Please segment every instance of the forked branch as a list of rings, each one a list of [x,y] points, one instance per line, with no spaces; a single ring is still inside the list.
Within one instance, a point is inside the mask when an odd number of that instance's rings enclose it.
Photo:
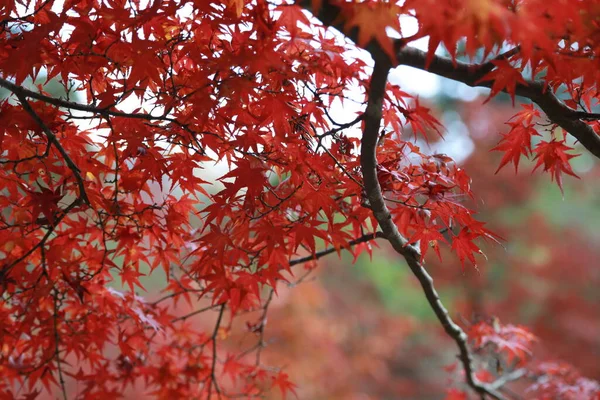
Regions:
[[[401,235],[386,205],[377,176],[377,161],[376,154],[382,117],[382,109],[388,75],[392,64],[387,55],[376,42],[372,41],[366,48],[375,61],[368,97],[367,108],[364,117],[365,122],[361,144],[361,163],[364,187],[370,207],[385,237],[390,243],[396,252],[404,257],[409,267],[419,282],[430,306],[446,332],[455,342],[459,350],[459,356],[465,375],[467,384],[483,398],[487,396],[499,400],[506,398],[497,390],[500,388],[479,381],[476,377],[472,355],[469,348],[467,335],[452,319],[441,301],[433,283],[433,279],[421,263],[421,255],[416,248],[408,244],[408,240]],[[317,17],[327,26],[333,26],[338,20],[339,8],[327,1],[323,1]],[[425,65],[425,52],[413,53],[408,49],[404,54],[402,49],[397,56],[401,62],[413,66]],[[554,108],[563,110],[559,101],[554,97],[535,97],[543,102],[547,109]],[[449,78],[453,73],[444,60],[434,59],[431,69],[438,67],[439,72],[446,72]],[[483,69],[474,72],[467,66],[463,66],[473,85],[479,79]],[[311,10],[310,1],[302,1],[302,6]],[[570,123],[577,122],[569,119]],[[348,36],[353,39],[353,35]]]
[[[396,252],[403,256],[412,272],[419,281],[429,304],[446,332],[455,342],[459,349],[459,357],[463,367],[468,385],[481,395],[488,395],[496,399],[505,399],[494,387],[478,381],[476,377],[472,357],[468,345],[468,338],[466,334],[452,319],[441,301],[433,283],[433,279],[420,262],[421,256],[418,250],[409,244],[407,240],[399,232],[386,205],[377,176],[377,165],[376,152],[382,116],[382,107],[390,62],[385,58],[376,61],[371,81],[365,118],[365,125],[361,145],[361,163],[364,185],[370,207],[384,235],[388,240]]]

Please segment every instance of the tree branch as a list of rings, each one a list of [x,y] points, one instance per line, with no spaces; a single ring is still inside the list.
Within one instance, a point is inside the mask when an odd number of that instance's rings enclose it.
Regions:
[[[55,135],[35,111],[24,95],[20,93],[15,93],[23,108],[32,118],[42,130],[46,136],[49,142],[53,144],[61,155],[69,169],[71,170],[76,180],[79,191],[79,198],[86,204],[91,205],[85,190],[85,184],[79,169],[70,157]]]
[[[25,88],[0,77],[0,86],[7,89],[16,95],[19,99],[24,98],[29,98],[44,102],[52,105],[70,110],[76,110],[106,117],[110,116],[134,119],[139,119],[147,121],[159,121],[168,122],[176,125],[192,135],[200,134],[218,136],[213,133],[205,131],[197,132],[191,129],[188,124],[181,122],[175,118],[169,117],[167,112],[161,115],[154,115],[146,113],[129,113],[117,110],[112,106],[103,108],[61,99],[45,95]]]
[[[574,137],[591,153],[600,159],[600,136],[587,124],[580,119],[598,119],[599,115],[574,110],[568,107],[554,95],[544,82],[528,80],[526,85],[520,84],[516,85],[516,95],[527,98],[537,104],[553,123],[558,125]],[[434,56],[429,68],[425,68],[427,53],[421,50],[410,47],[404,47],[397,52],[397,59],[400,64],[427,71],[446,78],[463,83],[472,87],[483,87],[490,88],[494,82],[478,82],[488,71],[489,63],[481,64],[470,64],[459,61],[453,61],[447,57]]]
[[[455,342],[459,349],[459,357],[465,373],[467,384],[474,390],[483,397],[488,396],[498,400],[503,400],[504,396],[493,387],[476,379],[473,361],[468,345],[468,338],[465,332],[455,323],[442,303],[434,286],[432,278],[420,262],[421,256],[416,248],[408,244],[408,242],[399,232],[386,205],[377,176],[377,164],[376,153],[382,116],[382,108],[388,73],[392,65],[390,59],[375,41],[371,41],[366,48],[373,58],[375,63],[368,94],[368,101],[364,119],[365,123],[361,145],[361,163],[364,186],[368,199],[369,205],[382,230],[383,235],[397,252],[405,258],[409,267],[420,283],[430,305],[445,331]],[[334,21],[339,22],[338,16],[339,8],[325,0],[316,16],[326,25],[333,26]],[[311,9],[310,0],[300,1],[301,6]],[[406,54],[399,52],[402,57],[402,61],[406,61]],[[348,34],[349,39],[355,39],[354,34]],[[425,62],[425,53],[422,53],[423,67]]]
[[[525,85],[519,83],[516,88],[516,95],[527,98],[537,104],[553,123],[558,125],[574,137],[591,153],[600,159],[600,136],[587,124],[581,120],[600,119],[600,114],[583,112],[571,109],[562,102],[550,91],[545,82],[528,80]],[[418,49],[405,46],[404,40],[400,39],[394,44],[397,51],[397,63],[424,70],[449,79],[467,84],[472,87],[491,87],[493,82],[478,82],[482,77],[493,69],[493,63],[487,62],[483,64],[471,64],[439,56],[434,56],[429,67],[425,69],[427,53]],[[328,0],[323,0],[318,13],[312,13],[326,26],[330,26],[342,31],[342,20],[338,18],[340,9]],[[374,39],[365,48],[375,60],[390,59]],[[312,0],[303,0],[298,3],[312,12]],[[518,51],[517,47],[496,59],[508,58]],[[356,29],[345,36],[356,42]]]
[[[527,371],[523,368],[515,370],[504,375],[503,375],[490,384],[493,388],[500,389],[506,384],[510,382],[515,381],[521,378],[527,374]]]
[[[290,267],[295,265],[312,261],[335,252],[339,249],[332,247],[321,251],[317,252],[313,255],[306,256],[298,259],[290,260],[289,265]],[[367,234],[348,242],[348,248],[358,244],[367,242],[373,240],[377,238],[383,238],[384,234],[381,232],[376,232],[372,234]]]
[[[53,295],[54,303],[53,323],[53,327],[55,344],[55,350],[59,382],[61,389],[63,399],[66,400],[68,399],[63,372],[61,364],[60,353],[60,345],[61,339],[58,330],[59,306],[59,298],[58,300],[59,292],[55,287]]]
[[[494,61],[506,60],[515,55],[520,51],[520,46],[517,46],[509,50],[500,54],[493,59],[482,64],[477,65],[476,72],[475,81],[479,80],[494,69],[496,65]]]
[[[420,262],[421,256],[416,248],[408,244],[408,242],[399,232],[386,205],[377,176],[377,164],[376,153],[378,138],[382,115],[382,105],[385,93],[388,72],[391,66],[388,59],[376,59],[369,92],[361,149],[361,163],[364,185],[368,198],[369,204],[385,236],[396,251],[406,259],[409,267],[419,282],[430,305],[445,331],[456,343],[459,349],[459,357],[465,373],[467,384],[481,395],[488,395],[496,399],[504,399],[503,395],[494,388],[477,380],[470,351],[468,347],[468,338],[464,331],[455,323],[442,303],[434,286],[432,278]]]
[[[212,345],[212,353],[211,370],[210,381],[208,389],[208,400],[210,400],[212,396],[212,387],[214,386],[219,399],[221,398],[221,392],[220,387],[217,381],[216,373],[217,355],[217,342],[216,344],[218,334],[224,313],[225,309],[225,304],[221,304],[215,327],[215,328],[211,337]]]
[[[139,113],[128,113],[116,110],[111,110],[110,107],[106,108],[102,108],[91,105],[79,103],[49,96],[30,90],[15,84],[3,78],[0,78],[0,87],[6,88],[20,98],[22,97],[35,99],[58,107],[101,115],[106,115],[147,120],[149,121],[156,120],[165,120],[173,122],[170,118],[166,118],[163,116],[153,116],[149,114]]]
[[[9,264],[3,267],[0,271],[0,277],[6,277],[14,267],[27,258],[32,254],[38,249],[43,248],[48,240],[60,223],[68,214],[71,210],[78,206],[81,202],[81,198],[77,198],[64,209],[61,214],[57,217],[52,225],[50,225],[48,229],[40,241],[26,252],[16,259]]]

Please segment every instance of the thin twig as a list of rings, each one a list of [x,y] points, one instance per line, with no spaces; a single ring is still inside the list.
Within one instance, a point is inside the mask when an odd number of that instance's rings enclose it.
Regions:
[[[48,141],[54,145],[63,158],[68,167],[72,172],[76,180],[79,191],[79,196],[85,204],[91,205],[85,190],[85,184],[80,172],[81,172],[77,166],[70,157],[55,135],[35,111],[25,96],[19,92],[14,92],[21,103],[23,108],[34,120],[42,130],[47,137]]]
[[[204,131],[198,132],[191,130],[187,124],[183,123],[176,119],[165,114],[159,115],[153,115],[145,113],[129,113],[116,110],[111,107],[105,108],[101,108],[93,105],[83,104],[49,96],[36,92],[30,90],[15,84],[6,79],[0,78],[0,86],[9,90],[19,98],[32,98],[58,107],[90,113],[102,116],[110,116],[134,119],[140,119],[148,121],[163,121],[173,123],[191,134],[217,135],[211,132]]]
[[[79,197],[63,210],[61,215],[54,221],[54,224],[49,227],[47,231],[39,242],[26,252],[18,258],[2,269],[2,273],[4,276],[8,276],[8,273],[18,264],[24,260],[28,257],[39,248],[43,247],[56,228],[65,216],[74,208],[80,204],[81,200]]]
[[[339,249],[333,247],[317,252],[315,254],[297,259],[290,260],[289,265],[292,266],[303,263],[309,262],[315,260],[339,250]],[[371,234],[367,234],[348,242],[348,248],[358,244],[368,242],[377,238],[384,238],[383,232],[376,232]]]
[[[217,345],[216,340],[222,319],[225,309],[226,305],[225,303],[221,305],[220,309],[216,323],[215,328],[211,337],[212,345],[212,357],[211,372],[210,383],[208,389],[208,400],[210,400],[212,396],[212,388],[214,384],[214,386],[219,398],[221,398],[221,392],[217,382],[216,375],[217,351]]]
[[[178,317],[173,319],[172,320],[171,322],[185,321],[186,319],[212,309],[216,308],[220,306],[221,306],[222,308],[223,304],[215,304],[217,305],[213,305],[205,307],[201,309],[196,310],[183,316]]]
[[[459,357],[465,373],[467,384],[483,398],[487,395],[498,400],[506,398],[494,388],[478,380],[475,375],[475,370],[471,353],[467,343],[468,339],[467,335],[452,319],[441,301],[433,284],[433,280],[420,262],[421,256],[416,248],[408,244],[407,240],[400,233],[388,209],[379,184],[377,174],[377,159],[376,154],[382,115],[382,108],[389,69],[391,65],[387,56],[374,53],[375,63],[368,95],[368,103],[365,115],[365,123],[361,145],[361,164],[363,175],[363,180],[370,207],[384,234],[396,252],[403,256],[412,272],[419,281],[430,306],[446,332],[455,342],[459,350]]]
[[[54,302],[53,327],[55,339],[55,351],[57,364],[57,368],[63,399],[67,400],[67,395],[64,377],[63,374],[60,357],[60,336],[58,332],[58,322],[59,312],[58,291],[59,290],[55,289],[53,294]]]
[[[522,368],[512,371],[501,376],[489,385],[494,388],[499,389],[503,386],[508,383],[519,379],[526,375],[527,373],[526,369]]]

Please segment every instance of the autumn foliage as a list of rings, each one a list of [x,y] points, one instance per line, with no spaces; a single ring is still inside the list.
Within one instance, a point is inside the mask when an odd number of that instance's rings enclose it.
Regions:
[[[292,398],[302,390],[284,367],[264,356],[269,330],[270,307],[283,288],[304,282],[321,257],[349,252],[355,260],[377,244],[397,255],[398,266],[413,274],[438,322],[429,328],[444,331],[458,358],[444,371],[453,386],[438,388],[450,399],[600,399],[600,383],[549,353],[534,353],[544,322],[528,327],[510,323],[515,303],[498,303],[467,321],[443,306],[430,275],[455,274],[453,282],[481,273],[487,259],[505,257],[503,243],[529,240],[508,227],[490,228],[484,218],[495,206],[482,204],[471,176],[489,179],[509,168],[522,173],[524,159],[564,191],[565,181],[579,178],[571,164],[580,149],[600,158],[598,95],[600,43],[600,2],[593,0],[409,0],[403,1],[131,0],[5,0],[0,3],[0,87],[7,91],[0,103],[0,398],[113,399],[131,392],[164,399],[220,399],[277,396]],[[405,65],[470,86],[490,89],[479,105],[506,93],[514,106],[504,126],[498,122],[483,157],[461,164],[427,146],[443,139],[447,131],[433,107],[388,79],[388,72]],[[385,318],[371,340],[409,329]],[[503,194],[527,190],[527,177],[521,176]],[[60,82],[63,94],[50,93],[47,82]],[[358,113],[333,111],[353,105]],[[427,39],[426,51],[418,48]]]

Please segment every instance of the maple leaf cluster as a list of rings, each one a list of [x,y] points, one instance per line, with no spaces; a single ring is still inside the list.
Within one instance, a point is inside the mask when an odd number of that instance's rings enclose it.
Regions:
[[[403,63],[469,84],[491,87],[490,98],[501,92],[527,97],[538,106],[526,106],[510,123],[511,129],[494,149],[506,152],[499,168],[528,155],[562,187],[562,173],[574,176],[566,131],[595,155],[600,154],[596,120],[598,29],[598,5],[593,1],[565,7],[562,0],[526,0],[364,2],[308,1],[275,3],[264,0],[155,1],[97,0],[10,0],[0,5],[0,86],[9,93],[0,102],[0,360],[0,396],[35,398],[42,390],[68,398],[116,398],[127,388],[142,384],[146,393],[158,398],[258,397],[275,388],[284,396],[296,393],[295,385],[284,370],[261,363],[268,308],[280,282],[294,283],[296,266],[345,249],[357,257],[377,238],[386,238],[414,272],[442,325],[459,347],[467,382],[475,391],[499,398],[495,387],[476,381],[464,333],[444,308],[424,267],[430,248],[441,258],[440,247],[446,246],[464,267],[476,264],[482,242],[499,240],[462,200],[474,197],[468,172],[446,155],[428,153],[421,142],[444,132],[432,109],[387,80],[388,69]],[[479,325],[474,346],[492,343],[511,358],[521,358],[529,333],[511,328],[489,332]],[[257,341],[251,348],[230,353],[221,343],[230,335],[237,316],[258,311],[261,318],[246,325]],[[361,111],[342,120],[330,113],[333,104],[359,103]],[[411,37],[403,36],[401,16],[416,19],[419,31]],[[67,95],[55,96],[35,80],[59,81]],[[540,109],[549,120],[547,140],[532,143],[541,132]],[[375,64],[347,54],[358,46],[368,51]],[[428,52],[409,46],[412,41],[429,36]],[[444,44],[451,58],[435,55],[439,44]],[[155,277],[162,276],[160,289],[149,287]],[[206,319],[198,326],[188,321],[199,315]],[[356,45],[331,32],[334,26]],[[392,40],[387,27],[403,37]],[[456,59],[469,56],[473,65]]]

